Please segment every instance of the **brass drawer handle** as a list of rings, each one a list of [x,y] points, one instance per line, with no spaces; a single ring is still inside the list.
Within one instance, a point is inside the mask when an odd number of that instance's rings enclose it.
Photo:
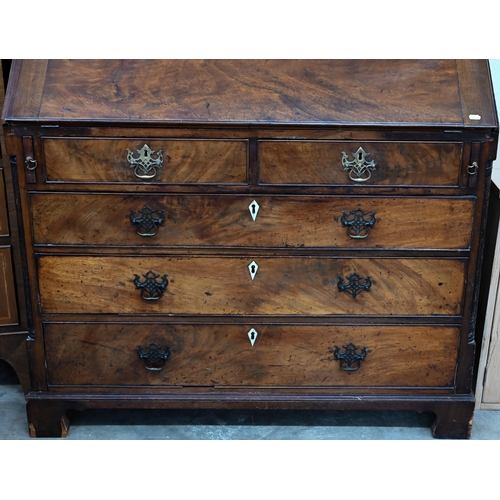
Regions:
[[[349,170],[349,178],[355,182],[367,182],[371,177],[371,171],[375,170],[376,164],[374,161],[367,162],[366,158],[370,153],[365,152],[361,146],[355,153],[351,153],[354,159],[348,162],[348,155],[342,150],[342,164],[344,167],[344,171]]]
[[[344,283],[344,279],[341,277],[338,278],[338,288],[340,292],[345,291],[351,295],[355,299],[361,292],[365,291],[369,291],[371,287],[371,276],[364,278],[356,273],[352,273],[351,275],[347,276],[348,283]]]
[[[163,150],[159,150],[156,155],[156,158],[153,158],[155,151],[150,148],[146,143],[140,150],[136,150],[140,157],[135,158],[131,150],[127,148],[127,160],[130,164],[130,168],[134,168],[134,173],[138,178],[147,180],[155,177],[157,173],[157,169],[163,167]]]
[[[28,170],[32,171],[36,169],[37,167],[37,161],[33,158],[31,156],[27,156],[25,160],[25,165]]]
[[[340,368],[345,371],[355,371],[359,369],[361,363],[365,358],[367,354],[367,347],[362,347],[359,353],[355,352],[361,347],[355,346],[352,342],[341,347],[345,350],[341,352],[339,347],[334,346],[334,355],[335,359],[340,361]]]
[[[467,168],[467,171],[469,175],[475,175],[477,172],[479,167],[477,163],[478,162],[473,162],[471,166],[470,164]]]
[[[359,208],[352,211],[348,214],[342,210],[341,222],[343,227],[347,227],[347,234],[354,239],[365,239],[369,234],[369,228],[373,228],[376,222],[375,211],[369,214]]]
[[[141,298],[147,301],[155,301],[160,299],[163,293],[163,291],[167,289],[168,284],[167,275],[165,274],[161,277],[161,281],[156,280],[161,276],[155,273],[151,270],[141,276],[145,277],[145,281],[141,281],[141,277],[135,273],[133,283],[135,284],[136,288],[141,290]]]
[[[140,215],[136,215],[134,210],[130,209],[130,219],[132,226],[137,225],[137,234],[142,237],[151,237],[156,235],[158,231],[158,226],[164,225],[165,219],[163,215],[165,210],[156,211],[147,206],[138,210]],[[158,211],[158,216],[153,215]]]
[[[164,348],[154,343],[150,343],[148,346],[144,347],[141,345],[137,345],[137,353],[140,359],[144,360],[144,365],[147,370],[154,371],[159,371],[163,369],[166,361],[170,358],[170,346],[165,346]]]

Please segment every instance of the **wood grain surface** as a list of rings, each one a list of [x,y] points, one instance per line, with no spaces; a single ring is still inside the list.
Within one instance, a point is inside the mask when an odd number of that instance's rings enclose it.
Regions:
[[[7,204],[7,199],[5,187],[4,171],[2,167],[0,167],[0,236],[9,236],[10,233],[9,228],[9,224]],[[2,161],[0,158],[0,162]]]
[[[59,121],[113,121],[119,120],[162,123],[463,124],[457,62],[453,60],[50,60],[50,61],[22,61],[16,67],[21,92],[10,97],[5,119],[42,119]],[[470,87],[474,99],[482,99],[487,109],[492,97],[488,95],[475,97],[481,89],[473,85],[474,81],[467,70],[460,80],[461,86]],[[487,75],[487,61],[480,61],[474,71]],[[479,125],[491,124],[495,119],[491,112],[483,117]],[[26,96],[26,88],[32,91]]]
[[[259,267],[255,279],[251,279],[249,268],[252,258],[190,257],[149,257],[40,256],[39,261],[39,279],[42,311],[46,313],[188,314],[249,315],[460,315],[462,310],[465,275],[465,262],[461,260],[443,259],[349,259],[306,257],[254,257]],[[151,270],[160,276],[167,274],[169,286],[158,301],[143,300],[133,282],[135,273],[141,277]],[[347,292],[338,290],[339,277],[344,279],[352,273],[356,273],[364,277],[371,276],[373,287],[354,298]]]
[[[36,193],[31,196],[34,240],[39,245],[88,245],[164,247],[190,246],[249,247],[264,248],[268,247],[375,248],[454,249],[470,247],[474,199],[398,197],[391,198],[330,196],[322,197],[301,196],[169,195],[139,195],[133,194],[107,195],[71,193],[67,194]],[[364,239],[355,239],[349,236],[347,227],[342,224],[342,217],[359,208],[366,213],[365,220],[375,219],[374,226],[368,228],[369,234]],[[157,224],[157,233],[150,237],[140,236],[137,231],[149,234],[137,224],[131,224],[130,215],[141,217],[140,210],[147,206],[156,212],[152,216],[164,218],[163,224]],[[259,204],[256,220],[252,219],[249,207],[255,201]]]
[[[264,184],[335,184],[366,185],[458,185],[462,163],[461,159],[463,145],[459,143],[436,143],[388,142],[348,142],[326,141],[259,141],[259,181]],[[374,161],[376,165],[368,181],[358,183],[351,180],[342,163],[342,152],[346,153],[350,162],[354,159],[353,155],[361,146],[367,154],[366,161]]]
[[[147,144],[149,148],[156,151],[153,157],[161,150],[163,151],[163,167],[157,169],[156,177],[147,182],[174,183],[245,183],[247,179],[247,140],[152,140],[145,139],[47,139],[43,141],[46,174],[49,181],[83,182],[129,182],[138,183],[145,182],[136,177],[127,159],[127,148],[131,150],[135,158],[139,157],[137,151]]]
[[[0,247],[0,297],[4,298],[0,302],[0,325],[16,325],[18,322],[18,317],[15,285],[12,265],[11,250],[11,246],[6,246],[4,247]]]
[[[44,333],[47,350],[49,383],[57,385],[210,386],[358,386],[435,387],[452,386],[457,357],[458,329],[449,327],[395,326],[362,326],[356,327],[334,326],[261,325],[257,327],[257,336],[253,347],[247,337],[252,325],[120,325],[108,324],[45,324]],[[147,346],[153,342],[162,347],[170,346],[170,356],[161,371],[148,371],[137,353],[137,345]],[[357,371],[351,372],[343,371],[333,354],[335,345],[342,351],[349,341],[360,347],[366,347],[368,352]]]

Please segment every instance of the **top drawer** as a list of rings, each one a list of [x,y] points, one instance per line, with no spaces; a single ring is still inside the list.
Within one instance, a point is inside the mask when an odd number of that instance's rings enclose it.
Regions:
[[[305,185],[312,184],[335,185],[395,185],[458,186],[462,164],[463,143],[367,142],[309,141],[259,141],[259,180],[261,184],[284,184]]]
[[[247,184],[248,149],[246,140],[213,140],[179,139],[158,140],[142,139],[119,139],[45,138],[43,143],[46,177],[48,182],[63,182],[86,183],[90,182],[125,183],[150,182],[164,184],[183,184],[199,183]]]

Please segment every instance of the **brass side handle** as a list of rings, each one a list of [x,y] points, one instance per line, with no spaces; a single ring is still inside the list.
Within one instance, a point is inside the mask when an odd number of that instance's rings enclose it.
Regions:
[[[144,361],[144,365],[147,370],[154,371],[159,371],[163,369],[167,360],[169,359],[170,355],[170,346],[162,347],[153,342],[147,346],[137,345],[137,351],[138,357]]]
[[[37,167],[37,161],[33,157],[29,156],[25,158],[25,165],[28,170],[32,171],[36,169]]]
[[[361,146],[357,151],[351,154],[354,160],[348,161],[348,155],[342,150],[342,164],[344,167],[344,171],[349,171],[349,177],[352,181],[360,183],[368,181],[371,177],[371,172],[375,169],[376,165],[375,161],[367,161],[366,157],[370,156],[370,153],[364,151]]]
[[[130,168],[134,169],[135,176],[143,180],[151,179],[155,177],[158,169],[163,167],[163,150],[156,151],[151,149],[146,143],[142,148],[136,151],[139,156],[135,158],[134,154],[130,149],[126,148],[127,156],[127,160],[129,163]],[[153,156],[156,152],[156,157]]]
[[[477,162],[473,162],[472,165],[468,165],[467,167],[467,171],[469,175],[476,175],[479,168]]]

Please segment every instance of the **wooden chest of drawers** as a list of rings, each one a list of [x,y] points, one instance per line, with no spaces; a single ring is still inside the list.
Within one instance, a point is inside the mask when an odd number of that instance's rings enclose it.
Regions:
[[[68,431],[68,409],[105,408],[405,409],[435,412],[433,431],[436,437],[468,437],[472,425],[476,314],[491,163],[496,154],[498,127],[487,62],[479,61],[67,61],[15,61],[4,110],[8,151],[17,163],[19,207],[24,229],[32,337],[29,342],[32,389],[26,397],[31,436],[62,436]]]

